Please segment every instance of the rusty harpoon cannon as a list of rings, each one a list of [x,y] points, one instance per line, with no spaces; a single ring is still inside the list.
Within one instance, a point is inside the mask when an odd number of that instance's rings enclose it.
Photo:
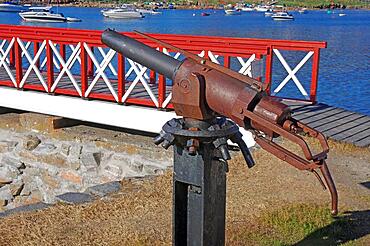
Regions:
[[[225,203],[227,162],[230,158],[227,148],[227,139],[234,141],[239,145],[249,167],[254,166],[254,161],[239,132],[234,122],[244,128],[253,132],[256,141],[260,146],[280,159],[292,165],[300,170],[307,170],[313,172],[324,188],[328,187],[331,195],[332,215],[337,214],[338,198],[336,188],[325,161],[329,150],[326,138],[319,132],[291,118],[289,107],[266,94],[263,84],[258,81],[213,63],[209,60],[205,59],[139,32],[136,33],[170,50],[183,53],[187,57],[182,61],[177,60],[131,38],[108,29],[102,36],[102,42],[122,55],[163,75],[173,81],[172,96],[172,104],[177,115],[184,117],[183,119],[173,119],[165,124],[160,134],[155,140],[156,144],[161,144],[166,148],[174,144],[174,218],[173,241],[175,245],[218,245],[224,243],[225,216]],[[272,140],[279,136],[285,138],[298,145],[304,153],[304,158],[277,144]],[[319,140],[322,148],[321,152],[314,155],[308,145],[302,137],[297,134],[303,132]],[[324,181],[320,177],[316,169],[321,171]],[[230,118],[233,122],[225,119]]]

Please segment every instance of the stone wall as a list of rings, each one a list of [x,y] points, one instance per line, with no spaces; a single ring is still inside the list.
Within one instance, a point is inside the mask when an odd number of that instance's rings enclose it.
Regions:
[[[23,129],[21,125],[17,130],[11,129],[0,129],[0,210],[6,210],[20,206],[39,202],[54,203],[58,200],[55,196],[69,192],[83,192],[92,186],[131,177],[142,177],[160,174],[171,165],[170,151],[166,152],[157,150],[148,140],[148,144],[138,142],[134,135],[124,134],[125,141],[114,139],[115,134],[108,134],[113,139],[92,134],[97,129],[89,127],[81,127],[74,132],[61,130],[55,134],[48,134],[30,129]]]

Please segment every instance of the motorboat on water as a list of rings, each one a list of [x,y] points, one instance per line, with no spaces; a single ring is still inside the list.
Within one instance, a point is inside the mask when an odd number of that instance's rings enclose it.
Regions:
[[[254,10],[254,8],[249,4],[242,4],[238,3],[240,4],[236,4],[235,8],[242,11],[247,12],[255,11]]]
[[[301,14],[307,14],[308,12],[307,8],[301,8],[303,9],[299,9],[298,12]]]
[[[241,15],[241,11],[234,9],[226,9],[224,10],[226,15]]]
[[[17,2],[3,2],[5,3],[0,3],[0,12],[20,12],[28,10],[28,7],[20,4]]]
[[[272,8],[269,6],[262,5],[264,6],[258,5],[259,6],[255,7],[255,10],[259,12],[266,12],[270,10]]]
[[[146,14],[154,15],[161,14],[163,13],[161,12],[160,12],[154,9],[137,9],[135,10],[145,15]]]
[[[61,13],[55,13],[51,10],[52,6],[47,6],[45,7],[31,7],[30,6],[29,11],[19,13],[20,17],[25,21],[32,22],[51,22],[55,23],[66,22],[77,22],[81,21],[80,19],[71,17],[66,17]]]
[[[103,15],[104,16],[110,18],[124,19],[128,19],[143,18],[144,16],[144,14],[143,13],[138,11],[133,7],[127,5],[123,5],[120,7],[115,7],[117,8],[103,10],[101,11]]]
[[[254,8],[250,7],[243,7],[242,6],[241,11],[249,12],[254,11]]]
[[[204,12],[203,13],[202,11],[201,16],[210,16],[210,13]]]
[[[268,12],[264,12],[265,17],[270,17],[275,14],[271,11],[266,11]]]
[[[294,20],[294,16],[293,15],[288,13],[289,12],[277,12],[275,13],[270,17],[274,20]]]

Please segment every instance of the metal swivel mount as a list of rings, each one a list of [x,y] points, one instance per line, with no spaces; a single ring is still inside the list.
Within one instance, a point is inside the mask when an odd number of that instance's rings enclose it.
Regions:
[[[225,218],[226,196],[226,173],[228,170],[227,160],[231,159],[227,144],[228,138],[239,146],[247,163],[248,167],[254,166],[254,162],[248,148],[242,139],[242,136],[237,125],[231,121],[224,118],[214,118],[208,121],[203,121],[186,118],[169,120],[163,127],[159,135],[153,140],[157,145],[161,144],[167,150],[172,144],[174,148],[173,202],[173,244],[177,246],[184,245],[225,245]]]

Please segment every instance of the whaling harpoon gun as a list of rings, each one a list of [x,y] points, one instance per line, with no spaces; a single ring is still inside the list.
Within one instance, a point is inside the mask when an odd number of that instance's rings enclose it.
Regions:
[[[139,35],[170,50],[182,53],[186,58],[182,61],[175,59],[152,48],[134,39],[111,30],[106,30],[102,35],[102,42],[122,55],[159,73],[173,81],[172,96],[172,104],[177,115],[193,119],[205,121],[218,116],[223,116],[232,120],[242,127],[253,132],[256,141],[260,146],[280,159],[292,165],[300,170],[307,170],[315,174],[323,187],[329,189],[331,196],[331,211],[333,215],[337,214],[338,198],[337,191],[329,170],[325,161],[329,150],[327,142],[323,134],[293,119],[290,110],[286,105],[267,95],[262,83],[252,78],[248,77],[216,64],[207,59],[199,57],[189,52],[185,51],[144,34],[135,32]],[[304,153],[304,157],[295,154],[273,141],[278,136],[285,138],[299,146]],[[320,142],[322,149],[320,153],[314,155],[305,140],[297,134],[302,132],[316,139]],[[254,163],[248,151],[244,151],[248,166],[252,167]],[[324,178],[325,184],[317,172],[318,168]]]

